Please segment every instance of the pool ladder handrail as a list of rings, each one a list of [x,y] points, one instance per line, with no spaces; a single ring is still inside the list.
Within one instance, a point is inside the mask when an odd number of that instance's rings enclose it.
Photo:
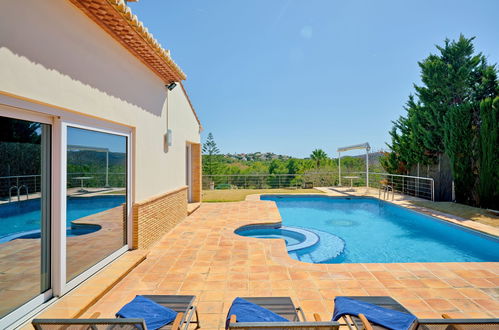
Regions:
[[[394,199],[394,191],[393,186],[392,186],[388,184],[382,184],[379,189],[379,191],[378,198],[381,199],[381,193],[383,190],[383,199],[386,200],[387,200],[387,196],[389,199],[389,193],[391,190],[392,194],[392,202]]]
[[[18,202],[20,201],[20,195],[22,188],[24,188],[26,192],[26,200],[29,200],[29,193],[28,186],[24,185],[22,185],[18,187],[17,185],[14,185],[9,188],[9,203],[11,202],[12,198],[12,190],[15,189],[16,189]]]

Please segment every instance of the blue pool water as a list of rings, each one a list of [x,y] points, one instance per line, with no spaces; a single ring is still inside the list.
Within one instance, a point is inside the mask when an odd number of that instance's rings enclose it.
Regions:
[[[302,242],[302,238],[297,235],[293,235],[288,232],[284,232],[279,229],[247,229],[240,232],[235,231],[240,235],[250,237],[270,239],[283,239],[287,246],[292,246],[298,244]]]
[[[362,263],[425,262],[476,262],[499,261],[499,239],[483,234],[373,198],[342,198],[322,196],[265,195],[260,199],[275,201],[281,214],[283,225],[303,228],[316,232],[321,238],[318,244],[306,249],[289,254],[297,260],[318,263]],[[345,242],[343,253],[330,258],[331,244],[328,234],[338,237]]]
[[[25,201],[8,203],[0,205],[0,238],[16,233],[28,232],[40,229],[40,205],[41,201],[39,198]],[[71,227],[71,221],[93,214],[101,212],[118,206],[125,202],[125,196],[121,195],[109,195],[107,196],[85,197],[69,197],[67,201],[67,227]],[[68,235],[80,235],[87,232],[86,228],[75,228],[69,230]]]

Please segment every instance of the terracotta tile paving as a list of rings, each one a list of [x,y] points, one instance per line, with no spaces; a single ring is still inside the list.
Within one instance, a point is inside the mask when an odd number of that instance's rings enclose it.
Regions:
[[[200,208],[161,239],[150,251],[149,257],[85,313],[82,317],[87,317],[98,310],[102,317],[112,317],[119,308],[138,294],[196,294],[202,328],[207,329],[223,328],[224,319],[231,302],[237,296],[290,296],[296,304],[302,306],[308,318],[312,319],[312,313],[317,312],[325,319],[330,319],[333,311],[333,298],[338,295],[391,295],[419,317],[439,317],[444,312],[456,317],[499,317],[499,290],[497,286],[499,275],[499,263],[416,263],[394,264],[309,264],[290,259],[282,240],[267,240],[237,236],[233,231],[240,226],[253,223],[270,223],[280,221],[280,215],[274,203],[269,201],[244,201],[246,202],[202,204]]]
[[[41,262],[40,258],[41,239],[16,239],[0,245],[0,316],[3,315],[32,298],[40,293],[40,272]],[[75,224],[99,224],[102,228],[95,232],[79,236],[67,237],[67,277],[71,279],[118,249],[123,246],[123,207],[119,206],[114,208],[75,220]]]

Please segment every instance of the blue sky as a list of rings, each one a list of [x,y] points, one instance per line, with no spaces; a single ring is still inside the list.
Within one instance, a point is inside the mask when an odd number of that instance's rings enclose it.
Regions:
[[[220,1],[192,0],[172,1],[143,0],[128,4],[163,46],[171,50],[172,56],[188,76],[185,86],[204,126],[203,142],[208,132],[212,132],[222,152],[272,152],[301,157],[308,156],[313,149],[321,148],[333,156],[337,147],[369,141],[374,150],[386,148],[392,121],[404,113],[403,106],[413,89],[413,82],[419,83],[419,69],[417,63],[435,50],[435,44],[442,44],[445,38],[456,39],[461,32],[467,37],[476,36],[475,47],[486,55],[491,63],[499,63],[499,0],[416,0],[410,1],[284,0]]]
[[[68,127],[68,133],[67,135],[68,145],[73,145],[89,147],[104,148],[108,148],[112,152],[126,152],[126,138],[122,136],[100,132],[83,129],[72,127]]]

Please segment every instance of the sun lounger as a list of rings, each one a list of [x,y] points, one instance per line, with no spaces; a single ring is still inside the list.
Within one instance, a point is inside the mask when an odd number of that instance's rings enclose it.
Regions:
[[[229,312],[227,325],[227,329],[241,330],[254,329],[335,329],[339,329],[339,323],[334,321],[324,322],[307,322],[304,314],[300,307],[295,307],[290,297],[248,297],[243,299],[251,303],[259,306],[276,314],[284,319],[283,321],[273,322],[238,322],[238,316]]]
[[[452,319],[444,314],[442,319],[415,319],[414,323],[408,328],[412,330],[477,330],[482,329],[486,330],[499,329],[499,319]],[[392,310],[413,315],[403,306],[391,297],[383,296],[352,296],[346,298],[349,298],[368,303]],[[368,330],[377,329],[388,329],[384,327],[369,321],[367,317],[361,313],[356,315],[352,314],[343,316],[342,319],[345,322],[349,329],[364,329]]]
[[[38,330],[45,330],[74,329],[72,328],[82,329],[81,325],[87,329],[99,330],[102,329],[139,330],[146,330],[147,328],[143,319],[137,318],[113,318],[111,319],[34,319],[31,324]],[[172,330],[187,329],[190,324],[196,324],[196,328],[200,328],[198,314],[194,304],[195,296],[179,295],[145,295],[143,296],[161,305],[170,308],[178,313],[174,321],[162,327],[161,329],[170,329]]]

